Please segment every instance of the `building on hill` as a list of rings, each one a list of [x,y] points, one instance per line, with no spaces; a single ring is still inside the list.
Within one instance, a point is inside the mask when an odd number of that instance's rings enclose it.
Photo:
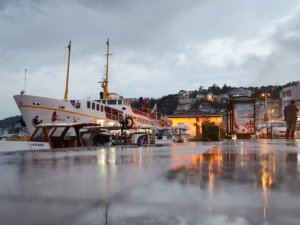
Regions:
[[[211,92],[209,92],[206,96],[206,100],[212,102],[215,100],[215,97],[213,93]]]
[[[199,105],[199,109],[201,112],[210,113],[215,113],[216,111],[216,109],[212,106],[213,105],[207,102],[204,102]]]
[[[177,114],[191,109],[192,105],[197,101],[197,99],[191,98],[181,98],[177,100],[179,101],[178,102],[177,107],[174,113]]]
[[[251,97],[252,93],[251,90],[250,90],[243,88],[236,88],[228,92],[228,95],[231,96],[244,96]]]
[[[198,111],[186,111],[183,113],[178,114],[174,115],[169,115],[168,118],[172,121],[172,125],[174,126],[179,125],[186,125],[189,129],[189,134],[192,136],[198,136],[202,134],[202,129],[201,129],[203,122],[209,121],[209,122],[213,123],[218,126],[220,126],[222,122],[222,118],[221,114],[217,114],[205,112],[203,112],[196,110]]]
[[[222,94],[215,96],[215,101],[219,103],[225,103],[229,100],[229,96],[226,94]]]
[[[198,100],[201,100],[206,98],[206,95],[202,94],[197,94],[196,97]]]
[[[194,91],[188,91],[182,90],[179,92],[178,93],[179,98],[189,98],[190,94],[194,93],[192,92]]]
[[[289,104],[291,100],[295,100],[298,107],[300,107],[300,83],[299,81],[296,85],[290,86],[282,89],[280,93],[280,97],[282,101],[282,110]]]

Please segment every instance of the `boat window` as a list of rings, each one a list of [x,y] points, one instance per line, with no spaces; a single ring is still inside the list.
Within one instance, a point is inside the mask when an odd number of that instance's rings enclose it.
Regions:
[[[118,100],[118,105],[122,105],[122,100]]]
[[[42,128],[38,128],[38,129],[33,138],[33,141],[40,140],[44,140],[45,138],[44,133]]]
[[[101,112],[103,112],[104,108],[103,110],[103,105],[101,105]]]
[[[91,103],[89,102],[91,101],[87,101],[87,108],[90,108]]]
[[[75,100],[70,100],[70,102],[74,107],[75,105]]]
[[[95,103],[93,101],[92,105],[92,109],[95,110]]]
[[[65,106],[59,105],[59,107],[57,108],[61,109],[65,109]]]
[[[36,105],[40,105],[40,103],[38,102],[34,102],[31,104]]]
[[[66,137],[72,137],[76,136],[76,133],[74,127],[70,127],[65,136]]]
[[[65,127],[57,127],[55,131],[51,134],[51,136],[55,137],[59,137],[63,134],[62,133],[65,129]]]
[[[99,111],[99,104],[96,105],[96,110]]]
[[[116,105],[117,101],[115,100],[109,100],[107,101],[108,105]]]
[[[102,103],[105,104],[106,104],[106,100],[102,100]]]
[[[80,102],[77,102],[75,106],[76,108],[80,108],[81,105]]]

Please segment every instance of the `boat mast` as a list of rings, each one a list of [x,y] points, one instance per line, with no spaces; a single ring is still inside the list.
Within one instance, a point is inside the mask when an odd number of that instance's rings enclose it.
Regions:
[[[24,90],[21,90],[21,95],[24,95],[26,92],[26,81],[27,69],[25,69],[25,73],[24,82]]]
[[[112,55],[109,52],[109,38],[107,41],[107,46],[106,61],[106,73],[104,81],[103,80],[102,85],[104,96],[103,95],[104,99],[108,99],[109,98],[108,87],[108,76],[109,60],[109,55]]]
[[[64,100],[67,101],[68,99],[68,91],[69,75],[70,59],[71,45],[71,41],[70,39],[69,44],[67,47],[68,47],[68,61],[67,68],[66,81],[66,85],[65,89]]]
[[[27,69],[25,69],[25,73],[24,82],[24,93],[26,93],[26,79],[27,73]]]

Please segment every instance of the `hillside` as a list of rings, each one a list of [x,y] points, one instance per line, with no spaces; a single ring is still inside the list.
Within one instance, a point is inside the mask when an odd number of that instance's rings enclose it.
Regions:
[[[191,110],[195,110],[199,109],[199,105],[206,105],[207,110],[211,107],[217,110],[217,111],[221,109],[226,107],[226,104],[222,103],[214,102],[210,102],[204,99],[200,100],[196,100],[196,95],[207,95],[209,92],[216,96],[221,95],[226,95],[231,91],[235,89],[245,89],[251,91],[251,96],[259,100],[263,100],[262,93],[266,93],[270,94],[268,98],[275,100],[280,100],[280,91],[285,87],[297,85],[300,81],[293,81],[283,85],[272,85],[256,87],[232,87],[225,84],[221,87],[215,84],[214,84],[206,89],[201,85],[198,90],[190,91],[181,90],[176,94],[171,94],[155,100],[151,99],[150,107],[153,107],[154,104],[157,103],[157,108],[158,114],[163,115],[170,115],[176,113],[176,108],[185,108],[185,107],[180,100],[180,94],[184,92],[189,92],[189,96],[188,96],[190,103],[189,107]]]
[[[20,115],[16,115],[18,116],[15,116],[3,119],[4,120],[0,120],[0,126],[5,126],[10,127],[14,125],[15,123],[19,123],[21,121],[22,117]]]

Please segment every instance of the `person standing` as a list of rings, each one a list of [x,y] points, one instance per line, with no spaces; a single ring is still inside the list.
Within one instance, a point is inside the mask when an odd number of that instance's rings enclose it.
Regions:
[[[291,100],[290,104],[285,107],[284,110],[284,114],[285,120],[287,124],[286,132],[286,136],[285,136],[288,140],[288,138],[292,138],[293,140],[294,136],[296,127],[296,123],[297,119],[298,118],[297,113],[299,110],[296,105],[295,102],[295,100]]]
[[[36,115],[33,120],[33,124],[36,125],[37,125],[43,122],[43,120],[39,120],[39,116],[37,115]]]

